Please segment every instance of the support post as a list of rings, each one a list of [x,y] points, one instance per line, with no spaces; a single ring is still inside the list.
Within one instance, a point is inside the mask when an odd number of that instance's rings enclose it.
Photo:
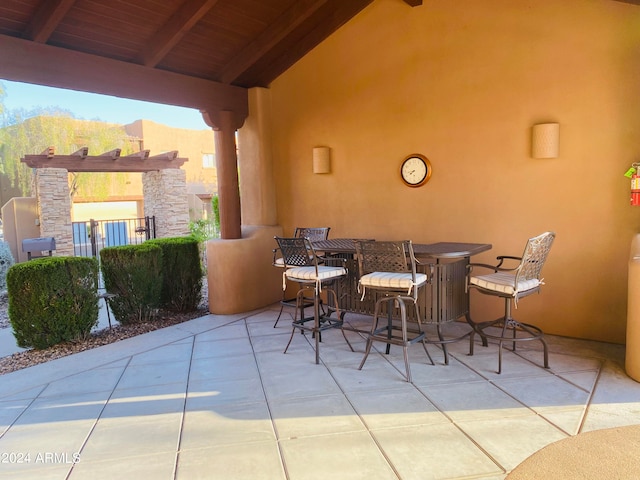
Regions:
[[[220,111],[218,128],[214,132],[216,155],[216,163],[218,179],[218,188],[220,215],[220,230],[222,239],[241,239],[241,216],[238,171],[235,136],[235,120],[234,113],[230,111]]]

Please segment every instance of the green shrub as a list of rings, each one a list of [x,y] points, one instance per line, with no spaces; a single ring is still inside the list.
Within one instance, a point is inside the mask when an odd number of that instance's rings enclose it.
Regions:
[[[202,270],[199,251],[199,241],[193,237],[174,237],[149,240],[144,244],[151,244],[159,246],[162,250],[163,283],[161,304],[163,308],[175,311],[186,312],[196,310],[200,302],[202,285]]]
[[[146,242],[140,245],[132,245],[103,248],[100,253],[102,272],[106,290],[117,295],[110,300],[111,311],[118,322],[124,325],[149,321],[155,317],[160,304],[162,285],[162,249],[158,246]]]
[[[10,321],[18,346],[25,348],[43,349],[62,342],[79,340],[89,337],[92,328],[97,324],[99,308],[97,292],[98,280],[98,263],[95,258],[75,257],[46,257],[13,265],[7,273],[7,282],[9,306],[8,310]]]

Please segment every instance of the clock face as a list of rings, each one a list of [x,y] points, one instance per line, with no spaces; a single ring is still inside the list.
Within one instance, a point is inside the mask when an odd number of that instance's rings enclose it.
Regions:
[[[421,186],[428,181],[431,175],[431,166],[429,160],[421,154],[414,154],[407,157],[403,162],[401,166],[401,171],[400,171],[402,179],[408,186],[415,187]]]

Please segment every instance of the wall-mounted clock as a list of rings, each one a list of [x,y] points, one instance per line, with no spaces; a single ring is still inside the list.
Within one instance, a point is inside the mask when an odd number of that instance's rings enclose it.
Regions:
[[[400,170],[401,178],[406,185],[412,187],[418,187],[423,185],[430,179],[432,172],[432,168],[429,160],[424,155],[418,154],[411,154],[404,159],[401,165]]]

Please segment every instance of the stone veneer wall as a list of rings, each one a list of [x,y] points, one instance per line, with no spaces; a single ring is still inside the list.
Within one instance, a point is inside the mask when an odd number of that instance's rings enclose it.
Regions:
[[[189,234],[189,209],[186,182],[186,172],[181,169],[167,169],[159,171],[147,172],[142,175],[144,201],[144,216],[155,216],[156,228],[156,234],[158,238],[178,236],[183,236]]]
[[[71,201],[69,196],[68,171],[62,168],[41,168],[35,170],[34,181],[34,188],[36,193],[37,207],[39,213],[40,237],[54,237],[56,244],[55,254],[61,256],[73,256],[74,252],[72,232],[71,207]]]

